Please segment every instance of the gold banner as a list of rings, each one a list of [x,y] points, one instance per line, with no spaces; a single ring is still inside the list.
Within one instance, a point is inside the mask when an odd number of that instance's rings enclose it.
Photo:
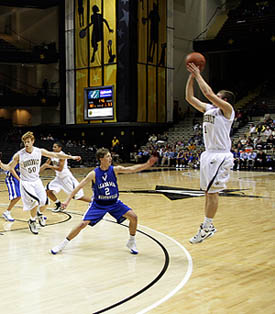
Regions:
[[[115,1],[111,1],[115,3],[113,4],[115,5],[110,5],[110,1],[104,1],[104,6],[103,4],[105,21],[104,34],[104,64],[109,64],[115,62],[116,62],[116,54],[117,56],[116,47],[116,37],[115,33],[116,23],[116,8]]]
[[[104,67],[105,71],[104,72],[104,79],[105,85],[113,85],[114,87],[113,92],[113,98],[115,101],[116,97],[116,83],[117,69],[117,65],[115,64],[113,65],[108,65]],[[114,120],[107,120],[104,122],[115,122],[117,121],[116,116],[116,103],[114,100]]]
[[[157,106],[156,93],[156,67],[152,66],[149,66],[148,69],[148,122],[156,122],[156,110]]]
[[[76,88],[76,123],[86,123],[84,120],[84,88],[93,86],[114,85],[114,115],[115,119],[109,122],[116,122],[116,73],[117,69],[116,60],[116,37],[115,33],[116,21],[116,0],[103,1],[101,0],[75,0],[75,54]],[[93,121],[93,123],[98,123],[103,121]]]
[[[158,68],[158,114],[157,121],[160,122],[166,122],[166,69],[164,68]]]
[[[79,6],[80,2],[76,0],[75,1],[75,6],[76,4],[75,11],[75,67],[78,68],[83,68],[88,67],[88,45],[87,36],[83,38],[80,38],[80,32],[87,24],[87,0],[83,0],[83,6]]]
[[[86,69],[82,70],[77,70],[76,73],[76,119],[76,123],[87,123],[84,119],[84,88],[88,86],[88,70]]]
[[[138,64],[138,70],[137,68],[138,76],[138,114],[137,121],[140,122],[146,122],[146,110],[147,112],[146,105],[146,66],[141,64]]]
[[[166,117],[166,56],[167,36],[166,32],[167,22],[167,5],[165,0],[161,1],[151,0],[139,1],[138,8],[138,92],[138,113],[137,122],[166,122]],[[140,65],[144,63],[144,67]]]

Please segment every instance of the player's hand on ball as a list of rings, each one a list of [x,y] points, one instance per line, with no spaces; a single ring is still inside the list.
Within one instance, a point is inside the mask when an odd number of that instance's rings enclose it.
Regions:
[[[199,74],[200,74],[200,70],[199,67],[198,67],[193,63],[188,63],[186,66],[188,71],[194,75],[195,76]]]

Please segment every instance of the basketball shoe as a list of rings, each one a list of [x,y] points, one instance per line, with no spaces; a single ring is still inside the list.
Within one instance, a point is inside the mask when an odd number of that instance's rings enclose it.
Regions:
[[[4,223],[3,222],[3,227],[5,231],[9,231],[12,230],[12,226],[14,222],[10,222],[8,221]]]
[[[30,231],[34,234],[38,234],[37,226],[36,225],[36,221],[31,221],[33,220],[29,219],[28,223]]]
[[[6,219],[5,220],[12,222],[14,221],[14,219],[11,215],[10,211],[6,210],[7,211],[3,212],[2,216]]]
[[[213,224],[210,225],[209,228],[203,228],[203,224],[201,224],[197,234],[188,241],[192,244],[200,243],[204,241],[204,240],[209,238],[213,236],[216,231],[217,231]]]
[[[40,225],[40,226],[45,227],[46,223],[46,218],[42,213],[38,213],[37,211],[37,218]]]
[[[61,209],[61,202],[60,201],[56,203],[55,202],[56,207],[52,209],[52,212],[59,212]]]
[[[132,254],[138,254],[138,250],[137,249],[135,240],[131,240],[131,238],[127,243],[127,245],[126,245],[130,250]]]
[[[51,253],[55,255],[56,254],[62,251],[65,247],[69,241],[65,239],[65,240],[60,243],[60,244],[56,246],[51,249]]]

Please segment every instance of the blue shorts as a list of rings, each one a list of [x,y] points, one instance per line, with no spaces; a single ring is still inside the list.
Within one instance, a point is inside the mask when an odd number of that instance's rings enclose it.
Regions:
[[[108,213],[112,216],[117,220],[117,223],[122,223],[126,218],[122,216],[127,212],[132,209],[130,208],[124,204],[119,200],[118,199],[115,203],[106,205],[96,203],[96,201],[93,201],[88,209],[84,215],[83,220],[84,221],[90,220],[90,221],[89,225],[93,226],[101,220],[102,220],[105,214]]]
[[[18,180],[12,176],[7,176],[5,180],[6,185],[7,185],[9,196],[9,200],[12,200],[18,197],[21,197],[20,188],[20,184]]]

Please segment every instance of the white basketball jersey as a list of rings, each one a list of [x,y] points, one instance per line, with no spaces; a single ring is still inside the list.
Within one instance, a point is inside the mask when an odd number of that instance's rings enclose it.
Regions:
[[[41,151],[38,147],[33,147],[33,149],[31,153],[26,152],[25,148],[21,149],[19,152],[19,163],[20,175],[20,179],[24,181],[35,181],[39,179],[39,175],[41,160]]]
[[[65,159],[64,166],[62,171],[55,171],[56,175],[56,176],[61,178],[65,177],[69,175],[71,175],[71,173],[69,169],[68,170],[67,159]],[[59,166],[60,159],[58,158],[51,158],[52,164],[55,166]],[[64,153],[62,150],[60,153],[64,154]]]
[[[207,151],[217,151],[230,152],[231,148],[230,130],[234,120],[235,114],[234,109],[229,120],[223,114],[221,109],[211,105],[206,104],[206,111],[203,118],[203,129],[204,143]]]

